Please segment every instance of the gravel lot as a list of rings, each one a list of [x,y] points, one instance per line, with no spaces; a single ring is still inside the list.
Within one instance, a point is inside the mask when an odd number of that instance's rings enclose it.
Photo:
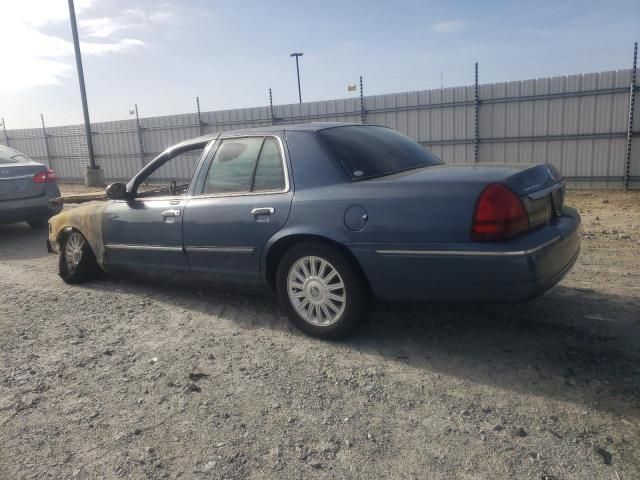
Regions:
[[[519,305],[379,305],[366,325],[347,341],[332,343],[307,338],[291,328],[272,298],[105,278],[84,286],[67,286],[56,275],[56,257],[45,254],[45,231],[32,231],[24,224],[0,226],[0,376],[0,478],[269,478],[588,479],[640,479],[640,193],[572,192],[567,201],[582,211],[585,231],[581,258],[572,273],[555,290],[532,302]]]

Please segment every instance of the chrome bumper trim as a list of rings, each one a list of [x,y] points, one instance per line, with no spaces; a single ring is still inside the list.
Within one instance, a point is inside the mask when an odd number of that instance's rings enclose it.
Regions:
[[[393,249],[386,249],[374,250],[376,254],[385,255],[416,256],[496,256],[500,257],[507,256],[522,256],[531,254],[543,249],[562,239],[558,236],[542,244],[530,249],[517,251],[506,251],[502,252],[496,251],[487,251],[441,250],[415,250]]]

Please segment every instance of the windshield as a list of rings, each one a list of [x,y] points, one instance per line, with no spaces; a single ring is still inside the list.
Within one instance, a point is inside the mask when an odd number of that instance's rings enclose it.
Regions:
[[[0,164],[28,163],[31,161],[27,157],[11,148],[1,145],[0,146]]]
[[[377,126],[361,126],[355,125],[325,129],[318,132],[319,136],[330,151],[347,171],[353,180],[359,180],[391,174],[407,170],[442,164],[442,161],[409,138],[391,129]]]

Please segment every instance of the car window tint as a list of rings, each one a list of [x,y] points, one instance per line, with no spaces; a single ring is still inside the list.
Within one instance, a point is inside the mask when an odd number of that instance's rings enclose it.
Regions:
[[[203,193],[237,193],[248,192],[251,188],[251,177],[256,160],[264,139],[263,137],[249,137],[245,138],[230,138],[222,141],[209,167]]]
[[[249,191],[254,166],[263,141],[263,137],[248,137],[241,138],[226,139],[222,141],[209,168],[205,182],[203,193],[207,194],[214,193],[240,193]]]
[[[285,186],[285,181],[281,156],[279,146],[277,140],[273,138],[267,138],[261,151],[256,170],[253,187],[253,191],[276,191],[283,190]]]
[[[376,126],[347,126],[320,130],[318,134],[333,155],[343,165],[353,180],[360,180],[394,173],[415,168],[441,164],[440,160],[417,143],[400,133],[388,128]]]

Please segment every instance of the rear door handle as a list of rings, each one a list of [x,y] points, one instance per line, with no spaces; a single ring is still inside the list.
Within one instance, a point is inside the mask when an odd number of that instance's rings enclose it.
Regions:
[[[273,207],[259,207],[251,210],[251,214],[255,216],[262,215],[270,215],[274,214],[275,210]]]
[[[163,211],[161,215],[164,217],[177,217],[181,215],[181,214],[180,210],[176,209],[168,209],[170,210]]]

